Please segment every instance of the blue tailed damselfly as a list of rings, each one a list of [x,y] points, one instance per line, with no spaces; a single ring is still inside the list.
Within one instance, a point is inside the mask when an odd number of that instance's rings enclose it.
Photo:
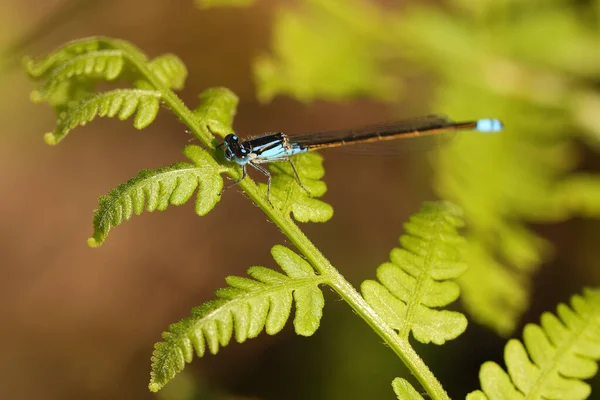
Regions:
[[[289,161],[300,186],[304,188],[293,163],[289,157],[310,151],[356,144],[405,138],[412,138],[429,135],[436,135],[465,130],[469,130],[487,133],[493,133],[501,131],[503,127],[502,123],[497,119],[482,119],[465,122],[454,122],[444,116],[430,115],[430,116],[414,118],[380,125],[373,125],[352,129],[347,129],[325,132],[315,132],[290,136],[283,133],[271,133],[243,141],[233,134],[227,135],[220,146],[224,146],[225,159],[236,163],[242,167],[242,177],[228,186],[234,186],[247,176],[246,166],[250,165],[264,174],[268,177],[267,190],[267,199],[270,203],[271,173],[260,164],[283,161]]]

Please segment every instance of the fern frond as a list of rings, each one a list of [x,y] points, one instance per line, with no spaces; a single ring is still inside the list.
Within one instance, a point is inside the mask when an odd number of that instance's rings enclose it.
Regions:
[[[113,117],[118,115],[119,119],[125,120],[135,113],[134,126],[138,129],[142,129],[149,125],[156,117],[159,110],[161,95],[160,91],[135,89],[118,89],[93,95],[66,109],[58,119],[55,131],[47,133],[44,137],[46,143],[53,145],[58,143],[75,127],[85,125],[90,122],[97,116]]]
[[[144,128],[155,119],[161,99],[170,97],[170,89],[182,89],[187,73],[185,66],[179,58],[171,54],[163,55],[149,61],[146,55],[134,46],[122,40],[99,37],[94,37],[68,43],[37,62],[31,59],[25,59],[25,67],[32,78],[43,81],[40,87],[32,92],[31,97],[34,102],[46,101],[54,107],[58,116],[57,130],[45,136],[46,143],[55,144],[61,141],[68,132],[75,127],[90,122],[96,115],[119,116],[122,120],[136,113],[134,124],[138,129]],[[95,85],[100,81],[112,81],[118,78],[130,81],[137,90],[116,90],[94,95]]]
[[[225,136],[230,133],[239,100],[237,96],[230,90],[224,87],[215,87],[204,90],[199,96],[200,103],[193,111],[194,115],[201,121],[208,123],[212,132]]]
[[[392,382],[392,386],[395,393],[398,399],[399,400],[424,400],[423,396],[415,389],[409,382],[402,378],[395,378]]]
[[[286,274],[262,267],[251,267],[247,272],[253,279],[231,276],[225,279],[230,287],[218,290],[216,294],[218,299],[204,304],[192,310],[192,316],[170,326],[169,331],[163,334],[163,341],[156,344],[152,359],[151,380],[149,385],[150,391],[158,391],[184,368],[186,362],[191,362],[194,350],[199,358],[204,356],[207,347],[212,354],[217,353],[220,346],[226,346],[234,333],[236,342],[242,343],[249,338],[254,338],[264,329],[270,335],[278,333],[284,326],[290,315],[292,302],[296,303],[294,325],[297,335],[311,336],[319,326],[324,304],[323,294],[317,285],[324,283],[324,278],[316,274],[310,265],[296,253],[282,246],[274,246],[271,252],[273,257]]]
[[[298,222],[325,222],[333,216],[333,208],[328,204],[316,198],[325,194],[328,186],[320,179],[324,176],[323,159],[321,155],[316,153],[308,153],[294,157],[293,161],[303,186],[307,189],[309,193],[301,187],[295,175],[289,162],[276,163],[270,166],[270,170],[275,174],[272,179],[271,198],[274,206],[287,215],[291,213]],[[266,191],[266,184],[261,184],[262,189]]]
[[[508,371],[508,375],[497,363],[487,362],[482,365],[480,372],[480,381],[483,391],[474,391],[468,399],[517,399],[522,398],[564,399],[575,400],[588,398],[591,391],[590,386],[581,380],[592,378],[598,371],[597,361],[600,357],[600,289],[586,289],[582,296],[576,295],[571,298],[571,307],[560,303],[557,308],[558,317],[551,313],[542,313],[541,326],[529,323],[525,328],[523,334],[524,344],[516,339],[512,339],[506,344],[504,356]]]
[[[30,77],[36,79],[45,78],[52,72],[54,68],[75,57],[84,54],[104,50],[120,50],[141,61],[147,61],[147,56],[141,50],[127,42],[119,39],[98,36],[81,39],[69,42],[56,49],[45,57],[37,61],[29,57],[24,57],[23,64]]]
[[[109,81],[115,80],[121,73],[125,64],[122,50],[102,50],[82,54],[72,58],[57,66],[53,69],[45,83],[41,86],[39,90],[34,91],[31,96],[34,101],[41,101],[51,96],[58,86],[65,81],[75,77],[84,76],[89,79],[103,79]]]
[[[141,171],[137,177],[133,178],[109,192],[108,196],[104,196],[99,199],[99,208],[95,211],[93,220],[94,232],[92,237],[88,239],[88,246],[96,247],[102,244],[113,226],[117,226],[131,218],[133,214],[139,215],[145,210],[151,212],[157,210],[163,211],[170,205],[182,205],[190,199],[194,192],[198,188],[195,210],[198,215],[204,215],[210,211],[220,199],[220,194],[223,187],[223,181],[221,175],[221,168],[209,154],[198,146],[190,145],[184,149],[184,154],[194,163],[177,163],[165,168]]]
[[[410,331],[417,340],[423,343],[432,342],[439,345],[460,335],[466,329],[467,321],[464,315],[458,312],[434,309],[434,307],[443,307],[456,300],[460,292],[457,284],[448,280],[456,278],[466,271],[467,267],[460,259],[460,254],[464,240],[456,230],[463,225],[461,210],[448,202],[426,203],[420,211],[412,216],[404,226],[407,233],[399,238],[403,249],[396,248],[391,251],[390,262],[380,265],[377,270],[377,276],[380,282],[367,280],[360,286],[364,298],[401,337],[407,339]]]
[[[27,56],[23,58],[23,66],[30,78],[36,79],[45,78],[49,72],[53,70],[56,65],[59,65],[72,58],[82,54],[100,50],[101,44],[95,40],[71,41],[39,60],[35,60],[32,58]]]
[[[148,63],[148,66],[153,73],[157,76],[164,86],[172,89],[179,90],[183,88],[187,74],[187,69],[179,57],[173,54],[166,54],[157,57]]]

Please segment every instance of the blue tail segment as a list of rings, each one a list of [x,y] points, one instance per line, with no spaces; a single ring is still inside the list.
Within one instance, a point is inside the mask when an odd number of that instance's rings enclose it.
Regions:
[[[475,130],[485,133],[494,133],[502,131],[503,125],[501,121],[497,119],[479,119],[476,126]]]

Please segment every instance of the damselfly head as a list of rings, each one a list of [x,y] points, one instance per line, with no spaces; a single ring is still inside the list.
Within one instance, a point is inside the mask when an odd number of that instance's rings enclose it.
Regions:
[[[233,161],[241,165],[245,164],[249,161],[249,156],[251,152],[244,143],[240,143],[239,138],[233,134],[228,134],[224,139],[224,152],[225,158],[229,161]]]
[[[236,136],[232,134],[228,134],[224,139],[224,153],[225,157],[228,161],[232,161],[234,157],[232,146],[235,146],[235,143],[238,143],[238,140]]]

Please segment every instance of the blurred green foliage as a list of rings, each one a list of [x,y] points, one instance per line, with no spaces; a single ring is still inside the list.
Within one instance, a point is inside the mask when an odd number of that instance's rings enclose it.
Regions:
[[[283,8],[278,10],[273,33],[273,55],[263,55],[256,60],[254,67],[259,100],[268,101],[278,94],[286,94],[306,102],[322,98],[333,100],[340,100],[356,95],[370,96],[390,100],[398,99],[400,81],[384,71],[381,64],[385,61],[387,49],[385,39],[387,27],[380,25],[381,9],[368,2],[334,0],[328,1],[306,0],[299,10]]]
[[[289,95],[303,101],[322,99],[338,100],[362,95],[389,101],[399,98],[401,81],[418,71],[428,71],[435,81],[430,108],[458,119],[497,117],[506,123],[506,131],[494,136],[463,135],[434,159],[436,192],[442,197],[457,203],[464,209],[468,228],[465,256],[470,268],[459,280],[463,292],[462,301],[474,319],[493,328],[502,335],[510,335],[523,312],[528,308],[532,274],[552,255],[551,246],[528,226],[528,222],[545,223],[559,221],[577,215],[600,217],[600,175],[575,172],[578,162],[577,139],[582,138],[597,147],[600,127],[595,116],[600,105],[600,95],[593,82],[600,74],[599,3],[595,2],[549,1],[477,1],[457,0],[434,7],[426,5],[384,6],[361,0],[305,0],[293,6],[282,6],[277,15],[271,54],[261,56],[254,65],[259,99],[269,100],[276,95]]]

